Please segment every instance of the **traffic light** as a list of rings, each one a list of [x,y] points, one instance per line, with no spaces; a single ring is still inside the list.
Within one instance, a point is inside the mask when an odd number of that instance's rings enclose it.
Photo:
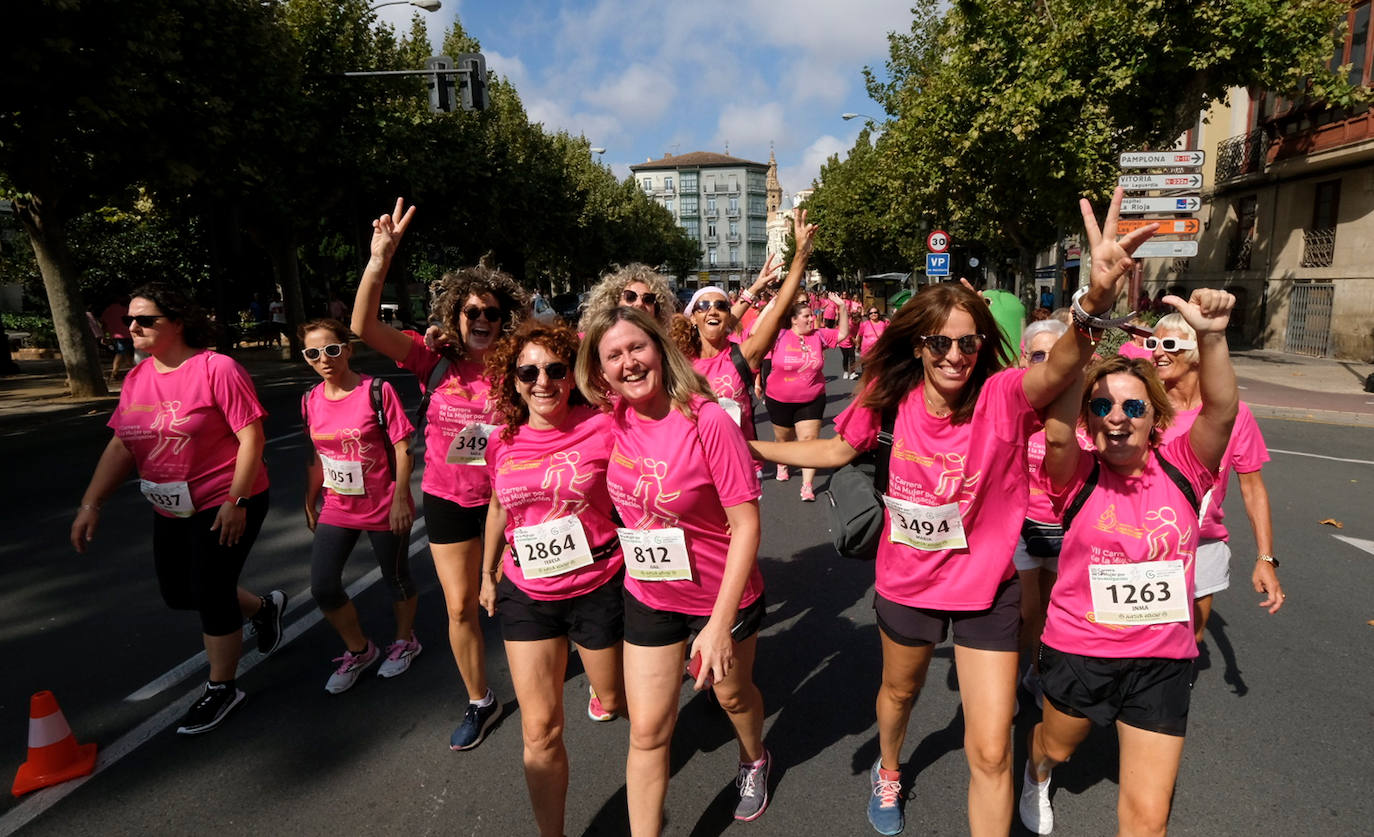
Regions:
[[[429,76],[428,87],[431,111],[438,113],[450,113],[455,109],[457,101],[455,93],[456,80],[453,72],[439,72]],[[441,55],[429,57],[426,62],[426,70],[453,70],[456,64],[451,57]]]
[[[489,99],[487,87],[487,74],[484,55],[479,52],[459,55],[459,67],[464,70],[461,86],[461,102],[464,110],[485,111],[489,106]]]

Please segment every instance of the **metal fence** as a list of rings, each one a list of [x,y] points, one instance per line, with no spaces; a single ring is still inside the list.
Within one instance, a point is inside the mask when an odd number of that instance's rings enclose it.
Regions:
[[[1227,139],[1218,145],[1218,157],[1216,169],[1216,179],[1219,184],[1242,176],[1263,171],[1265,155],[1268,145],[1260,128],[1245,134]]]
[[[1335,228],[1324,228],[1322,229],[1305,229],[1303,251],[1301,262],[1301,267],[1329,267],[1333,265],[1334,251]]]
[[[1293,284],[1290,296],[1284,350],[1293,353],[1318,357],[1329,356],[1332,317],[1334,298],[1334,283],[1312,284]]]

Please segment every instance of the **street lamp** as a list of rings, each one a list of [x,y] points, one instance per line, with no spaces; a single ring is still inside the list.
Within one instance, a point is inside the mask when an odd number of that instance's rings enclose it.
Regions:
[[[375,11],[380,8],[387,6],[398,5],[409,5],[414,6],[429,12],[437,12],[441,7],[441,0],[387,0],[370,7],[369,11]]]
[[[848,112],[841,114],[841,118],[847,122],[856,118],[863,118],[871,123],[875,123],[881,121],[874,117],[862,114],[851,112]]]
[[[590,147],[589,151],[594,154],[601,155],[605,153],[607,149],[604,147]]]

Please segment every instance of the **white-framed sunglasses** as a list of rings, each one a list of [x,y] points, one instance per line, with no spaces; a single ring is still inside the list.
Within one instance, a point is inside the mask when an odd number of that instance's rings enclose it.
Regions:
[[[1168,353],[1197,349],[1197,341],[1183,338],[1177,338],[1171,337],[1159,338],[1151,336],[1145,339],[1144,344],[1146,349],[1152,351],[1160,349]]]

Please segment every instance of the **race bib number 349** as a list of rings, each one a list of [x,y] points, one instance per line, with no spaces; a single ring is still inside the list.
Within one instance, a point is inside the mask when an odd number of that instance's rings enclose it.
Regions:
[[[1137,626],[1189,621],[1192,600],[1187,595],[1183,560],[1173,560],[1123,564],[1097,564],[1089,566],[1089,579],[1095,623]]]
[[[453,440],[449,447],[445,463],[453,465],[475,465],[482,466],[486,464],[485,456],[490,435],[498,426],[475,422],[465,427]]]
[[[950,503],[937,506],[926,506],[884,495],[883,500],[890,514],[889,541],[922,550],[932,551],[967,548],[967,544],[958,503]]]
[[[524,576],[531,579],[557,576],[594,563],[582,523],[576,516],[569,516],[540,524],[515,528],[513,547]]]
[[[679,580],[692,580],[692,573],[685,544],[685,536],[682,529],[675,527],[651,530],[617,529],[624,557],[627,574],[634,579],[647,582]]]

